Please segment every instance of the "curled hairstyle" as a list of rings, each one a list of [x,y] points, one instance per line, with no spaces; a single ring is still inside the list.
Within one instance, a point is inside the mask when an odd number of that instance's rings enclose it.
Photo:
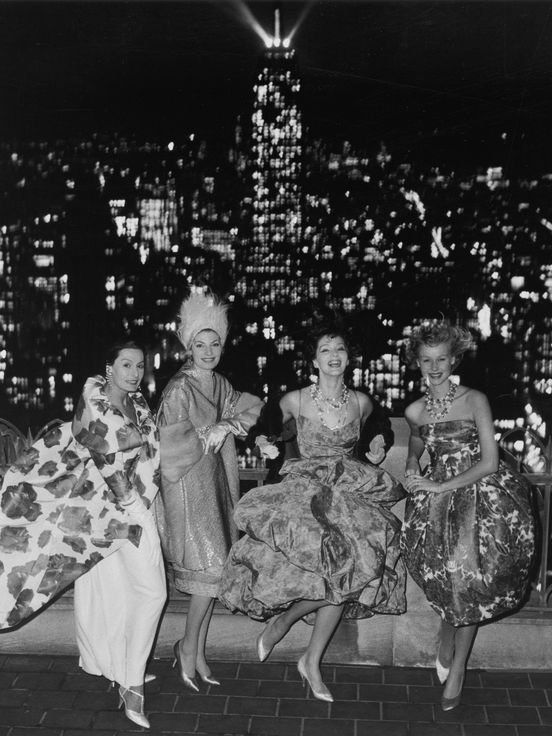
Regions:
[[[346,331],[342,325],[336,321],[318,323],[308,334],[305,341],[305,354],[308,361],[312,363],[315,359],[319,342],[323,337],[338,338],[342,339],[346,347],[347,353],[350,353],[350,343]]]
[[[133,340],[127,340],[112,344],[106,351],[105,356],[105,361],[106,365],[113,365],[113,364],[123,350],[128,349],[138,350],[144,354],[144,349]]]
[[[419,351],[422,346],[434,347],[446,343],[450,344],[450,350],[456,366],[470,347],[472,343],[472,337],[469,331],[461,327],[452,325],[447,320],[439,319],[425,321],[420,325],[413,328],[405,346],[405,354],[407,362],[411,368],[417,367],[417,362]]]

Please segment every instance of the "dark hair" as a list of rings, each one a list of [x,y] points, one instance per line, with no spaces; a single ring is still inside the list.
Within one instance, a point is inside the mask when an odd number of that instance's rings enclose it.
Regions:
[[[126,349],[131,349],[138,350],[144,353],[144,349],[133,340],[127,340],[112,344],[106,351],[105,356],[106,365],[112,365],[119,356],[122,351]]]
[[[340,338],[344,341],[348,354],[350,351],[350,342],[346,331],[342,324],[336,321],[318,323],[308,334],[305,341],[305,354],[307,359],[311,362],[316,358],[316,353],[319,342],[323,337]]]
[[[417,360],[420,349],[423,345],[433,347],[446,343],[450,344],[451,355],[455,358],[455,363],[458,364],[464,354],[470,347],[472,343],[472,337],[469,331],[461,327],[452,325],[445,319],[425,321],[420,325],[413,328],[405,346],[405,354],[408,364],[413,368],[417,366]]]

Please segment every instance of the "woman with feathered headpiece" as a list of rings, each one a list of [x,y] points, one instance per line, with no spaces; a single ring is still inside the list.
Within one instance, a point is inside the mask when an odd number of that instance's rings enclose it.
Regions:
[[[237,529],[232,518],[234,506],[239,499],[239,478],[234,436],[245,436],[260,414],[263,402],[255,396],[234,390],[226,378],[216,372],[228,331],[227,306],[212,295],[195,291],[181,303],[177,334],[186,352],[185,363],[169,382],[163,394],[157,416],[160,433],[162,482],[156,510],[164,552],[173,573],[175,588],[191,595],[184,636],[174,644],[175,661],[184,687],[197,692],[196,672],[205,683],[217,685],[205,658],[205,642],[222,569],[231,545],[237,538]]]

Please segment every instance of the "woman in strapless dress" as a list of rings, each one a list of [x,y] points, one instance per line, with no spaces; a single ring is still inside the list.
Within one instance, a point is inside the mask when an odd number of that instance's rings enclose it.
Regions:
[[[316,698],[328,701],[334,700],[319,674],[321,657],[342,616],[360,619],[378,613],[402,613],[405,609],[405,568],[399,556],[400,522],[389,509],[405,495],[402,486],[384,470],[356,459],[353,454],[362,426],[372,410],[372,403],[366,395],[348,388],[344,382],[344,373],[349,361],[349,348],[343,332],[336,325],[322,325],[310,335],[309,355],[318,374],[318,382],[312,386],[287,393],[280,402],[284,422],[295,418],[300,458],[287,460],[281,470],[282,482],[249,491],[241,500],[235,512],[236,524],[246,534],[232,547],[223,572],[219,597],[230,609],[244,612],[251,618],[270,621],[257,640],[258,657],[263,662],[296,621],[305,617],[314,624],[309,643],[297,666],[301,677],[307,680]]]
[[[408,570],[442,620],[436,662],[437,673],[441,683],[446,683],[442,698],[442,710],[451,710],[460,704],[467,660],[479,623],[518,608],[525,597],[534,554],[535,524],[529,487],[523,478],[499,461],[491,412],[486,395],[452,381],[451,374],[472,341],[469,332],[444,321],[431,321],[413,329],[407,347],[408,357],[419,366],[427,387],[425,395],[407,407],[405,415],[411,430],[405,473],[408,497],[401,541],[401,547]],[[425,449],[429,452],[429,465],[422,475],[419,461]]]

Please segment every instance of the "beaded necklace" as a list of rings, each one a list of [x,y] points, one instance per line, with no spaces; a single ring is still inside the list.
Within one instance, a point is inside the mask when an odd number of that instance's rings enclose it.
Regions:
[[[426,410],[430,417],[436,420],[439,420],[445,417],[448,413],[454,400],[457,389],[457,384],[453,382],[450,382],[450,386],[444,397],[440,399],[435,397],[430,394],[429,387],[424,398]]]
[[[349,390],[343,383],[341,393],[337,398],[327,397],[322,394],[318,385],[313,384],[310,389],[310,395],[317,409],[320,422],[327,428],[331,430],[335,430],[345,425],[347,416],[347,410],[349,398]],[[336,426],[332,427],[327,423],[324,417],[324,412],[332,409],[338,412],[337,422]]]

